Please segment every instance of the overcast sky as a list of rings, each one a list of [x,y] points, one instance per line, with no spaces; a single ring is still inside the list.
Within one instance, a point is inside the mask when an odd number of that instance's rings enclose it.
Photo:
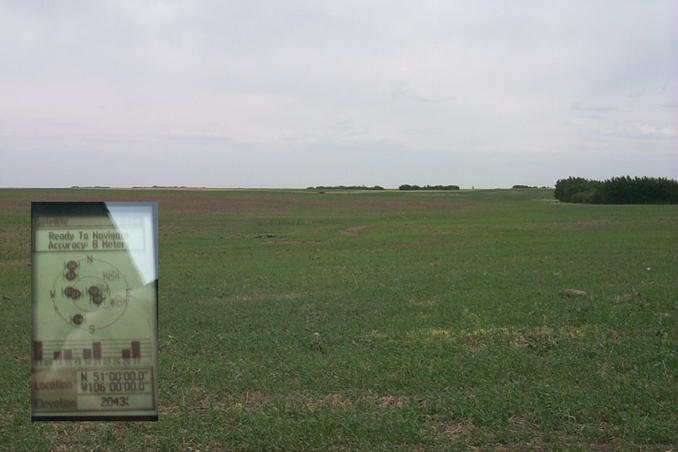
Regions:
[[[0,186],[143,185],[174,185],[228,187],[304,187],[312,185],[362,184],[395,187],[401,184],[456,184],[464,187],[509,187],[514,184],[553,185],[557,179],[572,175],[602,179],[620,175],[678,177],[678,3],[674,1],[393,1],[94,1],[0,1]]]

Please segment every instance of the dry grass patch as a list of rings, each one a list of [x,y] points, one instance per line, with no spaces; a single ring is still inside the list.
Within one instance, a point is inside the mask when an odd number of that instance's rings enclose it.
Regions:
[[[300,294],[292,293],[286,294],[267,294],[245,295],[234,295],[222,298],[215,298],[215,301],[232,302],[254,301],[258,301],[267,299],[284,300],[289,300],[298,298]]]
[[[416,330],[406,334],[406,338],[410,340],[427,341],[445,340],[451,342],[464,344],[475,350],[483,349],[491,345],[508,345],[517,349],[538,346],[548,346],[555,345],[559,340],[566,339],[574,340],[583,338],[585,335],[599,333],[599,328],[595,325],[585,325],[579,328],[563,327],[557,329],[547,326],[541,326],[530,328],[513,329],[507,328],[485,328],[457,332],[450,329],[431,328]]]
[[[615,298],[615,302],[619,303],[628,301],[637,295],[638,295],[638,292],[634,291],[632,292],[626,293],[619,295],[618,294]]]
[[[398,408],[413,403],[423,406],[427,404],[426,400],[419,397],[408,395],[394,395],[390,394],[358,396],[358,400],[352,400],[340,394],[333,393],[325,395],[317,396],[306,394],[299,394],[295,397],[291,398],[286,398],[286,405],[288,409],[294,409],[294,407],[302,407],[307,410],[313,412],[323,408],[346,410],[354,410],[359,406],[365,404],[382,408]]]
[[[616,227],[625,223],[625,222],[613,220],[585,220],[587,221],[564,222],[534,223],[522,225],[519,229],[522,230],[527,230],[531,231],[544,230],[550,231],[555,230],[583,230]]]
[[[85,422],[71,423],[57,423],[45,424],[42,430],[43,436],[47,442],[55,451],[88,450],[82,448],[81,439],[85,434],[105,428],[103,424]],[[120,429],[114,429],[117,436],[124,437],[124,433],[119,436]]]
[[[6,262],[15,262],[19,263],[23,262],[28,263],[30,259],[31,235],[30,225],[26,225],[25,227],[14,227],[0,230],[0,242],[3,250],[2,255],[6,258],[12,258],[12,260]]]
[[[242,409],[245,411],[253,411],[258,409],[270,401],[270,398],[266,396],[259,392],[246,392],[245,397],[242,403]]]
[[[529,430],[540,430],[540,425],[536,423],[529,420],[529,416],[513,416],[509,418],[509,423],[520,428],[520,430],[528,429]]]
[[[437,304],[439,302],[430,299],[420,300],[419,300],[411,298],[407,302],[411,305],[418,306],[431,307]]]
[[[221,411],[229,411],[237,413],[252,412],[262,409],[270,405],[273,399],[257,391],[248,391],[244,395],[225,394],[221,397],[217,397],[206,395],[199,401],[197,407],[202,411],[214,410]]]
[[[159,418],[170,417],[179,417],[184,415],[182,408],[177,405],[166,405],[160,404],[158,411]]]
[[[424,240],[420,241],[414,241],[396,242],[391,245],[392,247],[397,248],[445,248],[456,245],[457,247],[461,247],[463,245],[459,242],[457,242],[434,240]]]
[[[281,213],[295,207],[306,207],[321,206],[322,202],[305,199],[268,196],[243,196],[239,195],[233,196],[213,196],[203,192],[193,192],[189,195],[178,195],[170,193],[159,193],[158,199],[161,211],[171,213],[235,213],[239,214],[252,213]]]
[[[472,440],[477,429],[471,420],[464,420],[453,423],[436,423],[432,424],[428,433],[434,443],[441,443],[449,445],[467,444]]]
[[[17,265],[26,266],[30,263],[30,259],[18,259],[20,260],[15,260],[3,262],[0,262],[0,267],[7,266],[13,266]]]
[[[304,405],[308,411],[315,411],[320,408],[326,407],[336,409],[353,409],[354,405],[353,402],[338,394],[329,394],[318,398],[306,398],[304,401]]]
[[[426,400],[424,399],[406,395],[383,395],[381,396],[376,396],[374,399],[374,403],[378,406],[383,408],[388,407],[400,407],[410,403],[415,402],[421,406],[426,406]]]

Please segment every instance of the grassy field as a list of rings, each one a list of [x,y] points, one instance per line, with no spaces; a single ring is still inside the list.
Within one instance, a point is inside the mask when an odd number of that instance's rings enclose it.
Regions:
[[[580,205],[555,203],[550,190],[495,190],[443,192],[333,192],[253,190],[215,191],[183,190],[4,190],[0,194],[0,449],[184,450],[275,449],[435,450],[460,449],[611,449],[676,450],[678,441],[678,206]],[[160,420],[156,423],[30,423],[30,204],[31,200],[96,200],[159,201],[160,218]],[[587,297],[567,297],[562,292],[569,287],[587,291]]]

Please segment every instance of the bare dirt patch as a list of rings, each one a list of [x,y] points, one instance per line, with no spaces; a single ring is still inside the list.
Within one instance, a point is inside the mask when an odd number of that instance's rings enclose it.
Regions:
[[[342,230],[339,231],[340,234],[345,235],[353,235],[353,236],[362,234],[363,232],[371,227],[371,225],[360,225],[362,226],[357,226],[349,228]]]

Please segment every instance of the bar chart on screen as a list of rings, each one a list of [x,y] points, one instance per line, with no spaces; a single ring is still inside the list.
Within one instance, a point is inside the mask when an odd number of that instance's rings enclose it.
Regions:
[[[99,366],[115,364],[142,365],[150,363],[153,356],[152,343],[149,338],[141,339],[76,340],[69,341],[49,340],[43,341],[37,340],[32,343],[32,360],[35,367],[58,365],[64,366],[85,364],[93,366]]]

